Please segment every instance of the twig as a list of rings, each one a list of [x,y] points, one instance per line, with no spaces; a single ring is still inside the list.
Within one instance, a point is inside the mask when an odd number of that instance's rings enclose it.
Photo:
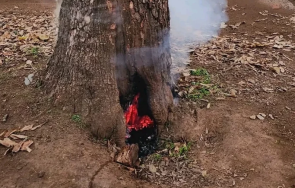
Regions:
[[[294,60],[290,58],[284,54],[283,55],[284,57],[291,61],[292,61]]]
[[[36,117],[31,118],[31,121],[39,117],[50,110],[52,108],[49,108],[47,109],[35,116]]]

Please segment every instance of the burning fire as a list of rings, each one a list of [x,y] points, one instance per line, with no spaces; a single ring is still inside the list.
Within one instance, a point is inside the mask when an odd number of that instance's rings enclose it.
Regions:
[[[137,94],[134,98],[132,103],[128,108],[124,115],[125,115],[126,125],[127,123],[127,129],[129,133],[133,129],[137,131],[140,130],[144,128],[151,127],[154,125],[153,121],[150,117],[146,115],[141,117],[138,114],[138,101],[140,94]]]

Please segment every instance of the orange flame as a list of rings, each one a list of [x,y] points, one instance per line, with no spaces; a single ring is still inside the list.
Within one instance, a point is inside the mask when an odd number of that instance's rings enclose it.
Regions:
[[[137,94],[134,98],[132,103],[128,108],[124,115],[125,115],[125,119],[127,124],[128,129],[131,130],[133,129],[137,131],[142,129],[145,128],[153,126],[153,121],[150,117],[146,115],[141,117],[138,114],[138,101],[140,94]]]

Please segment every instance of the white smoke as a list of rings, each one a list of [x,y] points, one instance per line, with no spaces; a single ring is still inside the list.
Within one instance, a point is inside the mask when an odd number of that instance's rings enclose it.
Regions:
[[[61,6],[63,0],[55,0],[56,2],[56,7],[54,11],[55,21],[58,22],[59,14]]]
[[[171,24],[170,37],[171,52],[173,65],[172,67],[179,70],[175,72],[180,72],[187,66],[184,66],[188,63],[189,57],[189,49],[201,44],[207,42],[215,36],[219,35],[220,27],[221,23],[226,22],[228,19],[227,15],[225,11],[227,4],[227,0],[169,0],[169,4]]]

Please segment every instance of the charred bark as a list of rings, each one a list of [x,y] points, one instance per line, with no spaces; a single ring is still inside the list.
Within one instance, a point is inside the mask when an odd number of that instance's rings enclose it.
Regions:
[[[115,76],[115,61],[116,49],[115,47],[117,10],[115,1],[95,0],[82,1],[80,0],[63,0],[60,10],[58,40],[51,58],[48,64],[46,80],[47,82],[46,89],[50,92],[52,97],[60,104],[67,106],[75,113],[81,114],[85,122],[90,125],[93,134],[103,138],[110,138],[115,135],[116,142],[120,145],[124,145],[125,139],[125,125],[123,117],[123,113],[119,101],[119,93],[117,87]]]

